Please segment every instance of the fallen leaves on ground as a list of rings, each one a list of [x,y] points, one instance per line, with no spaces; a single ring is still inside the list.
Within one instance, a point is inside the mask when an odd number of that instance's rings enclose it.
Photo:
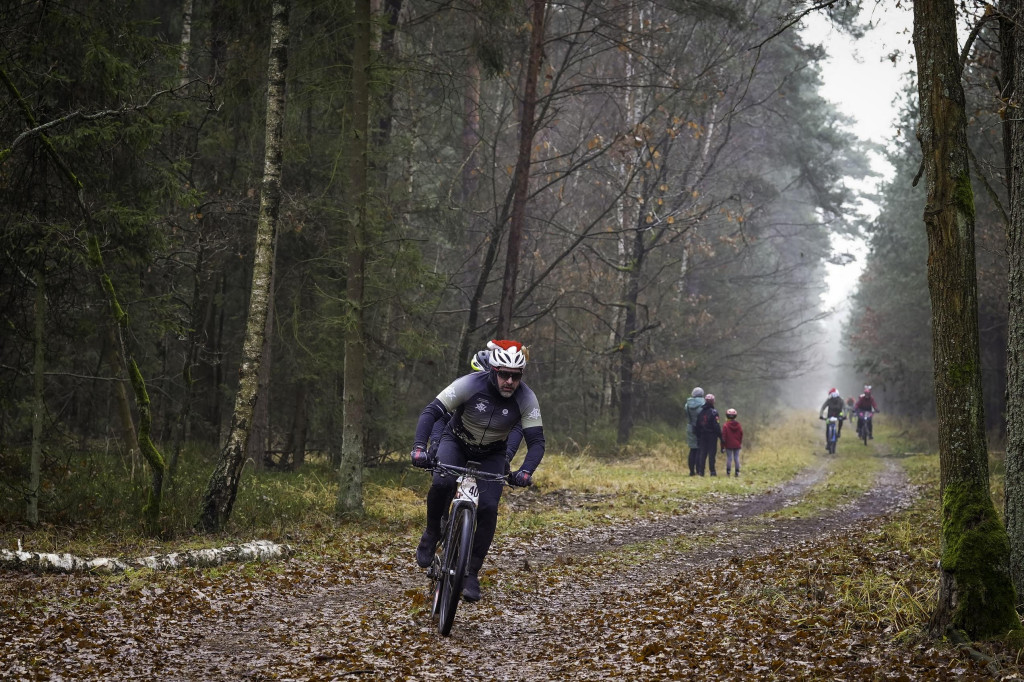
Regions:
[[[675,679],[900,680],[993,679],[992,671],[954,648],[919,634],[925,613],[913,613],[913,606],[934,600],[934,558],[926,551],[902,551],[880,520],[860,520],[840,532],[803,521],[806,531],[792,536],[779,533],[779,520],[745,520],[715,525],[694,549],[690,538],[641,536],[632,541],[620,533],[618,545],[560,554],[552,561],[530,560],[531,544],[500,538],[483,577],[484,601],[460,605],[451,637],[440,637],[430,619],[425,580],[413,563],[411,538],[374,543],[351,538],[328,558],[307,552],[279,564],[249,564],[165,573],[141,570],[118,576],[4,575],[0,585],[0,671],[13,679],[115,679],[388,680],[400,679],[553,680]],[[579,530],[566,529],[567,543],[552,537],[550,545],[566,547],[581,541]],[[1018,673],[1005,660],[995,676],[1009,679]]]

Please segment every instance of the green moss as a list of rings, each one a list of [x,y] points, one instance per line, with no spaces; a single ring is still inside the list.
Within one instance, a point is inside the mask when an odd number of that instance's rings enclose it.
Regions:
[[[949,389],[953,391],[970,386],[973,380],[975,369],[974,365],[969,363],[962,364],[950,364],[948,368],[947,379]]]
[[[964,630],[973,639],[989,639],[1003,637],[1008,631],[1020,629],[1021,625],[1014,607],[1016,602],[1015,593],[1009,574],[1009,544],[1005,529],[997,516],[986,487],[957,482],[945,487],[943,498],[943,546],[942,567],[954,576],[958,596],[951,622],[952,627]]]
[[[164,459],[151,438],[151,422],[150,401],[144,380],[135,360],[131,359],[129,363],[129,373],[139,409],[140,419],[138,437],[138,444],[142,454],[152,468],[152,484],[142,511],[146,526],[152,534],[159,532],[159,523],[162,500],[163,479],[166,468]]]
[[[1006,636],[1004,641],[1008,647],[1017,652],[1024,651],[1024,628],[1020,629],[1015,629],[1010,631]]]
[[[955,190],[955,200],[959,209],[970,216],[972,222],[975,218],[975,208],[973,194],[969,173],[964,172],[958,178]]]

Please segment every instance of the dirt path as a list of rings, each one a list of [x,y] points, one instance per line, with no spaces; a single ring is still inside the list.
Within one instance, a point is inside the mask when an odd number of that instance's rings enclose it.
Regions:
[[[538,543],[498,537],[483,576],[484,600],[460,606],[451,637],[440,637],[429,617],[424,573],[414,566],[410,539],[397,537],[389,544],[355,538],[340,551],[343,558],[326,562],[310,550],[288,562],[227,567],[221,571],[187,571],[110,579],[94,576],[12,576],[0,589],[0,679],[306,680],[508,680],[534,682],[551,680],[796,679],[992,679],[990,675],[950,649],[896,640],[879,619],[848,613],[834,586],[867,567],[869,577],[901,590],[900,574],[912,559],[871,538],[882,518],[910,505],[915,495],[896,460],[887,457],[869,491],[843,507],[814,517],[786,513],[829,475],[825,459],[776,490],[742,499],[707,496],[672,515],[581,530],[568,528]],[[559,496],[522,496],[514,503],[550,505]],[[18,610],[5,607],[4,593],[18,594]],[[569,507],[594,501],[563,499]]]
[[[190,658],[207,662],[206,672],[225,677],[256,679],[501,679],[529,681],[555,679],[618,679],[630,657],[636,659],[633,644],[624,644],[619,658],[604,647],[617,628],[644,621],[642,614],[660,610],[667,601],[687,602],[682,592],[702,583],[721,566],[754,561],[783,549],[853,529],[867,520],[890,514],[910,504],[912,494],[902,470],[893,460],[888,460],[869,492],[847,506],[815,518],[766,519],[762,516],[795,503],[826,474],[823,462],[773,492],[740,500],[724,500],[687,513],[653,520],[560,534],[541,545],[497,543],[484,579],[485,599],[477,604],[461,604],[451,638],[440,638],[423,609],[424,579],[407,556],[383,557],[381,565],[367,573],[354,566],[357,580],[327,585],[299,600],[270,599],[211,630],[190,649]],[[622,555],[637,546],[646,548],[632,560],[622,561]],[[645,646],[657,648],[664,639],[654,636]],[[594,637],[601,643],[597,658],[591,650]],[[712,625],[734,617],[711,616]],[[678,538],[685,538],[690,546],[676,547]]]

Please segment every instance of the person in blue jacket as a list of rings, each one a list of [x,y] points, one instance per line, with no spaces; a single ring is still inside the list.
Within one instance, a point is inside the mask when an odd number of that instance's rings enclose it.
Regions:
[[[528,358],[518,341],[493,340],[488,343],[488,368],[457,378],[425,407],[418,420],[411,458],[414,467],[431,468],[435,461],[463,467],[469,459],[479,462],[481,471],[500,474],[508,471],[509,436],[520,426],[527,450],[522,466],[508,477],[509,484],[525,487],[530,485],[533,474],[543,457],[545,446],[541,414],[536,394],[521,380]],[[479,573],[493,539],[502,487],[501,483],[480,481],[477,524],[467,577],[463,586],[463,598],[472,602],[480,599]],[[455,493],[455,480],[435,473],[427,497],[427,523],[416,551],[417,564],[424,569],[430,566],[441,534],[440,522]],[[428,448],[431,433],[438,421],[448,420],[441,432],[435,456]]]

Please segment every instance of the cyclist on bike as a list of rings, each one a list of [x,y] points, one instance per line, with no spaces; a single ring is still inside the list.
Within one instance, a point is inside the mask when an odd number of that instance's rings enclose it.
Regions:
[[[430,435],[428,449],[431,460],[436,460],[436,454],[442,432],[452,417],[447,410],[441,417],[437,419]],[[510,433],[507,440],[506,461],[506,475],[510,472],[509,466],[523,440],[522,423],[516,425]],[[477,372],[487,372],[490,368],[490,350],[481,350],[472,355],[470,361],[471,368]]]
[[[873,414],[879,412],[877,404],[871,393],[871,385],[864,385],[864,391],[859,397],[855,405],[855,409],[858,414],[858,424],[861,419],[860,413],[869,413]],[[868,438],[873,440],[873,419],[867,419],[866,423],[868,431]]]
[[[838,419],[836,438],[840,438],[842,425],[845,418],[844,411],[844,402],[836,388],[831,388],[825,401],[819,410],[819,418],[828,420],[832,417],[837,417]],[[822,415],[827,409],[827,413],[824,417]]]
[[[506,455],[510,433],[519,425],[528,450],[522,466],[508,477],[509,484],[524,487],[530,485],[532,476],[544,456],[545,442],[539,405],[535,394],[521,379],[527,360],[521,344],[515,341],[494,340],[489,342],[489,368],[457,378],[425,407],[418,420],[411,458],[415,467],[430,468],[435,461],[463,467],[469,459],[479,462],[481,471],[500,474],[509,470]],[[463,587],[463,598],[469,602],[481,599],[479,573],[494,536],[502,487],[500,483],[480,481],[477,525],[468,572]],[[441,532],[440,522],[455,493],[455,479],[435,473],[427,497],[427,524],[415,554],[419,567],[426,568],[431,564]],[[436,422],[449,414],[449,419],[440,436],[435,460],[427,449],[427,441]]]

